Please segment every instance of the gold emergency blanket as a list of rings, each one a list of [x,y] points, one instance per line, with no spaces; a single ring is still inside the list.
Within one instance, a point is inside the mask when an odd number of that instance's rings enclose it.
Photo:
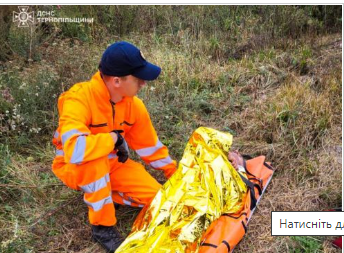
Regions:
[[[225,213],[235,213],[243,208],[243,202],[246,192],[246,186],[227,158],[228,152],[232,143],[232,135],[209,128],[199,127],[192,135],[188,142],[176,172],[163,186],[149,205],[142,210],[134,223],[131,233],[116,252],[128,253],[133,252],[137,253],[156,252],[197,252],[200,244],[202,235],[213,221]]]

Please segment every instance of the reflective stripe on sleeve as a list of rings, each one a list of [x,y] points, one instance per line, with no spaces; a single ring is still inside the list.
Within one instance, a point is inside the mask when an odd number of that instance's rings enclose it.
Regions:
[[[77,130],[77,129],[74,129],[70,130],[64,133],[64,135],[63,133],[61,138],[62,140],[62,145],[64,145],[67,140],[71,137],[76,134],[79,135],[87,135],[90,133],[83,133]]]
[[[70,163],[77,164],[81,163],[83,160],[85,154],[86,146],[86,137],[84,136],[79,136],[76,141],[73,152],[72,156],[70,160]]]
[[[159,149],[164,146],[160,141],[159,139],[157,143],[155,146],[146,148],[139,149],[135,150],[138,155],[142,157],[144,157],[149,156],[153,154]]]
[[[102,209],[106,204],[110,204],[111,202],[111,205],[113,201],[112,200],[111,195],[99,201],[92,203],[85,200],[85,199],[84,197],[84,202],[95,211],[98,211]]]
[[[88,193],[92,193],[97,191],[107,186],[107,183],[110,181],[109,174],[106,174],[105,176],[101,178],[96,181],[86,185],[80,187],[84,192]]]
[[[150,165],[154,168],[160,168],[165,166],[173,162],[173,161],[169,155],[168,157],[158,160],[155,161],[150,163]]]
[[[59,136],[59,132],[57,131],[55,131],[54,136],[54,138],[58,138]]]

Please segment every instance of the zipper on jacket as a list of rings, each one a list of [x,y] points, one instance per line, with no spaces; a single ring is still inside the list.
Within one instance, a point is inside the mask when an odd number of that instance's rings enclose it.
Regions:
[[[113,129],[115,129],[115,111],[114,107],[116,103],[114,103],[114,102],[110,100],[112,99],[109,100],[111,105],[112,111],[113,126]]]

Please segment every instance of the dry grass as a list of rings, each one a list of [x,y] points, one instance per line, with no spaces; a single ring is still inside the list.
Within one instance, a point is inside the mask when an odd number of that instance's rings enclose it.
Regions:
[[[240,133],[240,143],[244,144],[242,148],[247,153],[267,154],[277,169],[276,173],[250,223],[248,233],[236,250],[240,252],[288,252],[293,251],[293,246],[298,248],[298,244],[288,237],[272,237],[270,227],[271,211],[322,211],[341,206],[342,192],[342,161],[341,134],[341,122],[339,118],[341,114],[341,66],[339,58],[341,53],[341,47],[335,47],[329,52],[327,48],[317,52],[323,62],[337,62],[337,66],[331,65],[331,73],[325,70],[329,65],[316,62],[312,70],[314,76],[298,76],[292,75],[292,79],[288,81],[282,86],[256,102],[245,115],[242,133]],[[323,252],[341,252],[333,247],[329,241],[332,237],[319,237],[319,244],[322,244]],[[323,80],[317,84],[321,86],[321,92],[314,89],[315,79]],[[280,114],[287,112],[291,112],[288,119],[281,120]],[[262,145],[255,145],[251,142],[247,143],[247,140],[258,139]]]

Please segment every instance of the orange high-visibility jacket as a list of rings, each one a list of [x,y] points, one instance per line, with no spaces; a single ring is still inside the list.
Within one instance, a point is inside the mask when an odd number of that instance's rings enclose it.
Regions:
[[[58,166],[64,166],[65,163],[77,164],[81,164],[106,156],[110,158],[116,157],[114,149],[114,141],[109,133],[113,130],[124,130],[122,134],[131,149],[135,150],[138,155],[148,164],[155,169],[163,170],[167,178],[176,170],[176,162],[170,158],[167,147],[161,143],[152,124],[147,110],[142,101],[137,97],[125,97],[119,102],[115,104],[111,102],[109,93],[103,81],[99,72],[97,72],[90,81],[75,84],[71,89],[61,95],[58,101],[59,121],[59,125],[54,135],[53,142],[56,148],[56,155],[54,163]]]

